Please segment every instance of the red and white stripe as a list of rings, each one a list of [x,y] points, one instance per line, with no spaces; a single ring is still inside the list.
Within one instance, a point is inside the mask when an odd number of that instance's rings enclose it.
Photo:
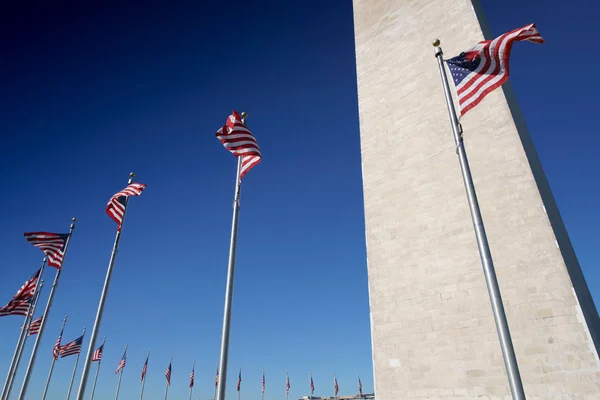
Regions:
[[[124,203],[118,200],[134,195],[132,196],[139,196],[146,187],[148,185],[137,183],[131,183],[125,188],[119,192],[113,195],[107,204],[106,211],[110,218],[114,220],[118,225],[118,230],[121,230],[122,225],[126,207]]]
[[[62,264],[64,256],[63,250],[68,234],[61,234],[46,232],[28,232],[24,234],[25,238],[33,245],[41,249],[47,257],[47,265],[56,268],[60,268]]]
[[[34,335],[39,333],[41,327],[42,317],[41,315],[40,317],[39,317],[31,322],[29,326],[29,330],[28,334],[29,336]]]
[[[144,365],[142,371],[140,382],[140,383],[143,382],[144,379],[146,375],[148,363],[149,355],[148,355]]]
[[[242,167],[240,173],[239,179],[242,179],[247,172],[261,161],[261,153],[257,142],[252,133],[242,121],[238,112],[234,110],[227,120],[226,124],[216,132],[217,137],[227,150],[228,150],[237,157],[242,157]]]
[[[503,84],[509,78],[509,58],[513,43],[517,41],[529,41],[537,43],[545,43],[534,24],[530,24],[526,26],[506,33],[490,41],[483,41],[479,43],[471,49],[465,51],[465,54],[470,54],[477,55],[481,58],[481,62],[476,70],[472,72],[456,87],[461,115],[463,115],[478,104],[485,96]]]
[[[24,299],[11,299],[7,305],[3,307],[0,307],[0,316],[18,315],[19,316],[27,316],[31,305],[31,298],[23,300]]]
[[[61,333],[58,338],[53,349],[53,357],[54,359],[58,359],[60,353],[62,334],[62,330]]]
[[[37,285],[39,276],[41,269],[40,269],[29,279],[21,286],[14,296],[12,300],[24,300],[28,299],[33,298],[34,293]]]
[[[167,381],[167,385],[170,386],[171,380],[172,364],[170,363],[168,368],[167,369],[165,373],[165,376]]]
[[[337,380],[337,379],[334,375],[334,396],[338,396],[337,395],[339,391],[339,386]]]
[[[95,350],[92,356],[92,362],[100,361],[102,357],[103,345],[100,346],[100,347]]]

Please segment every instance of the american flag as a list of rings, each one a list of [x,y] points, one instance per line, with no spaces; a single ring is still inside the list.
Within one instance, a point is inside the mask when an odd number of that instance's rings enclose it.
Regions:
[[[358,385],[359,395],[362,397],[363,396],[362,385],[360,377],[358,377]]]
[[[190,376],[189,388],[190,387],[191,389],[194,385],[194,367],[193,366]]]
[[[25,282],[16,293],[12,299],[17,299],[22,300],[33,297],[38,281],[41,270],[41,268],[34,273],[32,277]]]
[[[265,391],[266,384],[265,379],[265,375],[263,370],[262,379],[262,384],[261,389],[263,394]]]
[[[32,300],[31,298],[25,299],[16,299],[12,298],[6,306],[0,308],[0,317],[3,316],[15,315],[22,316],[27,316],[31,305]]]
[[[135,183],[131,183],[125,188],[119,192],[112,196],[107,205],[106,211],[110,218],[114,220],[118,225],[118,230],[121,230],[123,220],[125,212],[126,198],[132,195],[139,196],[146,187],[146,184]]]
[[[126,365],[126,351],[127,351],[126,349],[121,359],[115,372],[115,374],[119,374],[117,373],[122,370]]]
[[[28,334],[29,336],[34,335],[39,333],[41,327],[42,317],[41,315],[40,317],[39,317],[31,322],[30,321],[29,328],[29,332]]]
[[[99,361],[100,361],[102,357],[104,343],[101,346],[94,351],[92,358],[92,362]]]
[[[311,394],[313,394],[315,389],[313,379],[311,375],[310,380],[310,386]]]
[[[82,345],[83,337],[83,335],[63,346],[60,346],[59,353],[60,357],[62,358],[80,353]]]
[[[339,386],[337,380],[337,379],[334,375],[334,396],[338,396],[337,395],[339,391]]]
[[[149,355],[150,354],[148,354],[145,362],[143,367],[141,376],[140,383],[144,380],[147,370]]]
[[[289,393],[291,387],[289,377],[286,371],[286,394],[290,394]]]
[[[237,157],[242,156],[242,166],[239,178],[240,180],[247,172],[261,161],[261,155],[259,147],[252,133],[241,120],[241,118],[237,111],[234,110],[227,120],[226,124],[216,132],[216,136],[220,140],[224,147]]]
[[[54,359],[58,359],[60,352],[62,336],[64,329],[64,324],[63,327],[53,349],[53,357]]]
[[[237,391],[240,392],[241,388],[242,377],[241,374],[241,368],[240,370],[237,382]]]
[[[64,258],[64,246],[69,235],[67,234],[61,234],[45,232],[29,232],[24,234],[25,238],[33,245],[41,249],[47,257],[47,265],[53,267],[60,269]]]
[[[170,387],[171,378],[172,366],[171,361],[167,369],[166,370],[165,375],[167,382],[167,383]]]
[[[219,371],[217,367],[216,374],[215,383],[215,387],[218,387],[219,381]]]
[[[534,24],[530,24],[506,33],[492,40],[481,41],[477,45],[455,57],[446,61],[455,84],[461,116],[478,104],[488,94],[502,85],[509,78],[509,59],[513,43],[517,41],[530,41],[536,43],[545,43]]]

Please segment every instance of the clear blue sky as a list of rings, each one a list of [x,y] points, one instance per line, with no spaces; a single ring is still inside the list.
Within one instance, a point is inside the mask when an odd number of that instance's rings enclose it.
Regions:
[[[360,373],[365,392],[373,390],[351,1],[310,1],[298,2],[197,2],[193,4],[91,5],[62,8],[56,3],[5,7],[0,18],[1,59],[0,64],[0,178],[5,189],[0,204],[2,253],[0,299],[4,303],[37,267],[43,255],[21,237],[25,230],[67,231],[71,216],[79,218],[30,386],[30,398],[37,398],[42,390],[63,316],[69,314],[64,340],[77,338],[84,326],[91,330],[116,227],[103,210],[110,196],[125,186],[130,170],[148,187],[142,196],[131,200],[99,338],[108,337],[96,397],[113,397],[117,382],[114,372],[126,343],[130,346],[120,397],[133,398],[139,393],[139,377],[147,349],[151,349],[146,399],[162,398],[169,355],[173,355],[172,399],[185,397],[192,361],[197,360],[195,399],[212,399],[215,367],[218,362],[235,167],[235,160],[213,136],[233,108],[249,113],[248,123],[260,143],[264,161],[247,175],[243,184],[228,386],[233,395],[239,366],[243,366],[243,398],[259,398],[262,367],[267,375],[266,400],[281,398],[285,392],[285,371],[289,369],[292,399],[307,393],[309,371],[313,373],[317,395],[332,395],[335,372],[343,395],[356,393],[356,376]],[[597,150],[600,143],[597,124],[599,81],[590,78],[590,70],[600,59],[593,47],[598,31],[592,0],[580,1],[576,7],[561,1],[482,1],[494,35],[535,21],[547,42],[544,46],[516,44],[512,59],[511,79],[596,303],[600,298],[597,244],[600,223]],[[21,321],[20,317],[1,318],[0,375],[3,381]],[[58,360],[48,398],[65,396],[75,358]],[[50,282],[54,271],[48,270],[44,278]],[[17,382],[18,390],[24,369],[22,365]],[[572,62],[584,60],[584,69]]]

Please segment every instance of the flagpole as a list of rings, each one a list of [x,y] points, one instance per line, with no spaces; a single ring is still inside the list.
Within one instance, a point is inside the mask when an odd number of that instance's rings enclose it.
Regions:
[[[18,346],[15,350],[7,378],[8,382],[5,384],[3,396],[8,400],[9,399],[13,384],[18,371],[18,369],[25,346],[30,330],[30,324],[31,324],[43,285],[43,281],[40,274],[38,277],[38,281],[34,290],[34,295],[33,300],[30,306],[21,329],[24,335],[19,337]],[[47,261],[45,257],[43,262]]]
[[[289,378],[288,371],[286,371],[286,398],[284,399],[288,400],[289,392],[288,386]]]
[[[18,362],[17,359],[20,359],[24,347],[24,343],[26,339],[26,330],[28,318],[30,320],[32,315],[30,307],[24,321],[15,349],[9,368],[3,389],[0,399],[4,400],[8,399],[12,386],[14,379],[16,366]],[[47,259],[48,258],[44,257],[40,269],[40,273],[38,276],[38,281],[34,290],[34,295],[38,290],[38,286],[41,280],[43,271],[46,264]]]
[[[119,400],[118,399],[120,388],[121,382],[123,374],[124,367],[123,366],[120,370],[120,374],[116,393],[115,400]],[[128,345],[128,344],[126,344],[124,352],[125,355],[126,353]]]
[[[265,384],[264,369],[262,369],[262,374],[261,391],[261,400],[264,400],[264,392]]]
[[[189,400],[192,400],[192,397],[193,385],[190,385],[190,389]],[[194,359],[192,372],[194,373],[195,365],[195,361]],[[190,383],[192,383],[191,381]],[[195,376],[194,377],[195,379]]]
[[[238,156],[233,208],[232,226],[231,233],[229,255],[227,277],[225,300],[220,358],[220,377],[217,392],[217,400],[225,400],[226,385],[230,330],[231,315],[234,283],[234,278],[236,255],[236,247],[238,227],[238,220],[240,204],[241,180],[242,157]],[[247,115],[244,111],[242,114],[242,122],[244,125]]]
[[[147,369],[146,372],[142,380],[141,391],[140,396],[140,400],[143,400],[143,396],[145,383],[146,379]],[[147,358],[147,362],[149,359],[150,349],[149,351],[148,349]],[[146,365],[146,369],[147,368],[147,364],[144,365]]]
[[[433,43],[442,81],[451,124],[462,173],[470,210],[487,287],[500,344],[508,377],[509,384],[513,399],[518,400],[525,400],[525,395],[516,357],[504,308],[490,249],[477,197],[463,140],[462,129],[457,117],[451,94],[447,76],[444,66],[443,53],[440,47],[440,41],[436,39]]]
[[[309,394],[310,392],[309,399],[310,400],[312,400],[313,389],[312,372],[310,372],[310,387]]]
[[[80,358],[81,350],[77,353],[77,356],[73,371],[72,376],[70,383],[69,388],[67,395],[66,400],[69,400],[76,373],[77,368],[79,359]],[[82,334],[82,338],[85,335],[86,329],[85,327]]]
[[[64,247],[63,254],[63,259],[60,268],[57,269],[54,281],[52,285],[44,312],[41,320],[40,329],[35,341],[27,368],[18,399],[21,400],[25,400],[25,397],[33,368],[36,359],[37,353],[44,331],[46,323],[56,289],[58,285],[58,281],[62,271],[67,252],[75,226],[76,218],[72,218],[72,221]]]
[[[118,249],[121,233],[121,229],[117,229],[117,230],[107,270],[104,285],[101,294],[96,316],[91,335],[87,354],[86,355],[81,379],[76,400],[84,400],[84,396],[88,377],[91,364],[91,360],[94,349],[97,336],[103,314],[104,307],[106,300],[111,278]],[[124,206],[121,227],[123,226],[128,204],[129,196],[126,196],[124,200]],[[132,171],[127,184],[129,185],[133,182],[134,174]]]
[[[56,359],[53,355],[52,359],[51,366],[47,380],[44,390],[42,398],[42,400],[45,400],[49,386],[50,381],[52,376],[53,370],[56,360]],[[61,330],[61,334],[64,330],[64,328],[68,317],[69,316],[65,315],[62,326]]]
[[[97,370],[95,376],[91,394],[90,400],[93,400],[96,386],[97,381],[99,373],[100,366],[102,358],[102,355],[98,361]],[[105,343],[106,337],[104,337],[101,347],[102,347],[102,351],[103,353],[104,349],[103,347]]]

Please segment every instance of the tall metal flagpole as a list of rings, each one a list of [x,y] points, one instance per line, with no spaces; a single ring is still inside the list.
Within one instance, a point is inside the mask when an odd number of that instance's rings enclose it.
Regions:
[[[309,396],[309,400],[312,400],[313,389],[312,372],[310,372],[310,386],[309,391],[310,395]]]
[[[234,278],[236,255],[236,248],[238,225],[238,220],[240,204],[241,181],[240,177],[242,165],[242,157],[238,156],[238,161],[234,196],[232,225],[230,243],[228,267],[224,311],[222,337],[219,368],[220,370],[220,377],[217,392],[217,400],[225,400],[227,373],[228,358],[230,331]],[[247,116],[246,112],[242,112],[242,123],[245,123]],[[239,391],[238,393],[238,400],[239,400]]]
[[[80,350],[77,354],[77,356],[72,375],[68,391],[67,395],[66,400],[69,400],[76,373],[77,368],[79,359],[80,357],[81,352]],[[86,329],[85,327],[82,334],[82,338],[85,335]]]
[[[9,399],[13,384],[18,371],[18,369],[20,362],[29,333],[30,324],[31,324],[43,285],[43,281],[40,273],[36,287],[34,290],[34,297],[20,331],[23,333],[19,336],[19,340],[17,343],[17,347],[13,356],[7,377],[7,381],[5,384],[1,399]],[[46,260],[45,256],[43,262],[44,264]]]
[[[28,318],[30,320],[32,314],[31,311],[31,306],[21,328],[21,330],[9,368],[3,389],[0,399],[7,400],[9,396],[12,386],[14,379],[16,366],[18,362],[17,359],[20,359],[27,333],[26,330]],[[40,283],[42,276],[43,271],[46,264],[47,258],[44,256],[42,264],[40,268],[40,273],[38,277],[38,281],[34,290],[34,294],[38,291],[38,287]]]
[[[95,392],[96,385],[99,373],[102,357],[100,357],[100,358],[98,361],[97,369],[94,380],[92,388],[90,400],[93,400]],[[104,351],[104,347],[103,347],[105,343],[106,337],[104,337],[101,347],[102,347],[102,351]]]
[[[117,390],[116,393],[115,400],[119,400],[118,399],[120,388],[124,368],[121,368],[120,370],[120,374],[118,382]],[[128,345],[126,344],[124,352],[126,353]]]
[[[46,384],[44,390],[42,398],[42,400],[45,400],[49,386],[53,371],[54,366],[56,361],[56,358],[52,357],[51,367],[48,376]],[[62,326],[61,331],[62,333],[64,330],[64,328],[68,317],[69,316],[65,315]]]
[[[288,371],[286,371],[286,400],[288,400],[289,392],[288,386],[289,378]]]
[[[516,357],[503,304],[483,221],[467,157],[462,135],[462,128],[458,120],[451,94],[448,79],[444,66],[443,53],[440,47],[440,41],[436,39],[433,43],[443,85],[445,96],[464,182],[480,255],[495,322],[513,399],[518,400],[525,400],[525,395]]]
[[[85,360],[81,379],[76,400],[84,400],[85,391],[90,368],[92,355],[94,350],[98,332],[103,315],[103,311],[106,300],[112,274],[117,253],[118,253],[118,247],[121,235],[121,229],[117,229],[117,230],[108,266],[104,284],[99,303],[96,316],[91,335],[87,354]],[[129,196],[125,196],[124,205],[121,227],[123,226],[127,209],[129,198]],[[131,172],[128,182],[128,186],[132,183],[135,175]]]
[[[146,377],[144,374],[144,378],[142,380],[141,391],[140,396],[140,400],[143,400],[144,387],[145,385]],[[149,360],[149,358],[150,350],[148,350],[147,356],[147,360]],[[147,368],[147,363],[146,366]]]
[[[264,393],[265,385],[264,368],[262,371],[261,394],[261,400],[264,400]]]
[[[38,333],[33,347],[32,352],[18,398],[20,400],[25,400],[25,397],[38,350],[44,331],[46,323],[53,299],[64,264],[67,252],[75,225],[76,219],[72,217],[72,221],[64,247],[61,268],[57,269],[54,281],[51,288],[45,309],[42,318],[39,333]]]

